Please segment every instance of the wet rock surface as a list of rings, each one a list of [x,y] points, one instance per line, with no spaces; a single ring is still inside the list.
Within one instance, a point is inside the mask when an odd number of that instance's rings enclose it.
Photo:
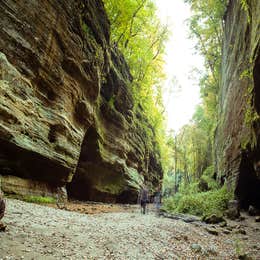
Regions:
[[[139,209],[135,207],[128,211],[112,213],[89,215],[46,207],[8,199],[7,204],[7,212],[4,220],[7,225],[7,231],[0,234],[0,258],[25,259],[171,259],[190,258],[237,259],[235,247],[238,240],[243,242],[244,253],[259,259],[260,253],[258,243],[259,230],[255,231],[256,222],[252,227],[250,223],[245,224],[249,234],[248,240],[242,241],[241,234],[225,234],[221,233],[217,236],[209,234],[202,226],[162,217],[157,217],[151,212],[147,215],[141,215]]]

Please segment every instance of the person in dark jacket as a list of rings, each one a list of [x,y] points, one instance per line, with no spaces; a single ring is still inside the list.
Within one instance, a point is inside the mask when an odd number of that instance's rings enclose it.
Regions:
[[[3,198],[0,194],[0,220],[3,218],[5,210],[5,203]]]
[[[5,231],[6,229],[6,225],[4,225],[1,221],[2,217],[3,218],[5,211],[5,203],[2,192],[1,193],[1,188],[0,190],[0,231]]]
[[[147,204],[149,201],[149,196],[148,189],[146,185],[147,184],[143,184],[143,185],[140,190],[138,198],[138,204],[142,205],[141,206],[141,212],[144,214],[146,214],[147,210],[146,208]]]
[[[161,187],[159,186],[156,191],[155,193],[154,200],[155,207],[156,211],[156,214],[159,215],[161,206],[162,198]]]

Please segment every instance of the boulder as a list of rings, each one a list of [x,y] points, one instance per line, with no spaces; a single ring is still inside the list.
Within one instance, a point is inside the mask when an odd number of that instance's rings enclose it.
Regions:
[[[219,231],[217,229],[209,227],[206,227],[205,229],[209,234],[216,235],[216,237],[219,233]]]
[[[222,217],[224,216],[218,216],[214,214],[211,214],[213,215],[203,217],[203,219],[202,219],[205,223],[210,224],[224,223],[226,222],[224,218]]]
[[[260,210],[255,207],[251,205],[250,205],[248,210],[248,214],[252,216],[255,216],[260,215]]]
[[[239,202],[238,200],[230,200],[228,203],[228,208],[226,212],[225,212],[227,217],[232,220],[234,220],[240,217],[240,213]]]

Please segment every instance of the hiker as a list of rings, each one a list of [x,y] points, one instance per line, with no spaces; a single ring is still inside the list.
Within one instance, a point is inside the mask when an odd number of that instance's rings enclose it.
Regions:
[[[1,190],[0,191],[0,221],[3,217],[5,212],[5,202],[3,198],[3,196]]]
[[[5,202],[3,197],[3,193],[1,189],[1,174],[0,177],[0,221],[3,217],[5,212]]]
[[[141,206],[141,212],[144,214],[146,214],[146,206],[149,201],[148,189],[147,188],[145,184],[144,183],[140,190],[138,197],[138,204],[142,205]]]
[[[156,213],[158,216],[160,211],[161,205],[161,200],[162,196],[160,186],[159,186],[156,191],[155,193],[154,200],[155,207],[156,211]]]
[[[258,177],[260,177],[260,160],[256,161],[255,161],[253,165],[254,167],[255,172]]]
[[[1,222],[2,217],[3,218],[5,212],[6,204],[5,206],[5,201],[3,197],[3,193],[1,191],[1,186],[0,188],[0,231],[5,231],[6,229],[6,225]]]

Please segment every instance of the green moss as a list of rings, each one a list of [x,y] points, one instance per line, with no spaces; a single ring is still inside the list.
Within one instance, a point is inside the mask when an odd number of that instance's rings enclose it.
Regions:
[[[45,204],[56,203],[56,199],[52,197],[48,197],[47,195],[47,197],[31,195],[8,195],[7,197],[16,199],[32,203],[43,204]]]
[[[87,24],[84,22],[84,19],[81,15],[80,19],[80,23],[82,30],[85,34],[89,36],[94,37],[93,33],[91,29],[92,28],[89,28]]]
[[[242,137],[241,140],[241,145],[242,149],[253,148],[256,146],[257,140],[256,135],[253,128],[254,122],[258,121],[260,118],[258,114],[255,109],[253,99],[253,92],[254,88],[253,79],[253,65],[255,60],[256,59],[251,57],[250,60],[249,64],[247,69],[243,70],[243,71],[240,75],[240,80],[245,80],[249,82],[246,93],[245,94],[246,101],[244,117],[244,122],[245,126],[249,129],[249,131],[247,135]]]
[[[81,22],[81,26],[84,33],[89,34],[90,34],[90,30],[88,26],[83,22]]]
[[[115,100],[115,96],[113,95],[108,102],[108,104],[111,109],[115,109],[115,103],[114,105]]]
[[[240,75],[240,79],[239,77],[240,80],[245,79],[250,79],[251,80],[253,76],[253,72],[252,68],[247,68],[249,69],[246,69],[243,71],[242,72]]]
[[[247,0],[240,0],[242,10],[246,13],[247,18],[247,22],[250,23],[251,23],[251,20],[249,10],[249,6],[247,2]]]

